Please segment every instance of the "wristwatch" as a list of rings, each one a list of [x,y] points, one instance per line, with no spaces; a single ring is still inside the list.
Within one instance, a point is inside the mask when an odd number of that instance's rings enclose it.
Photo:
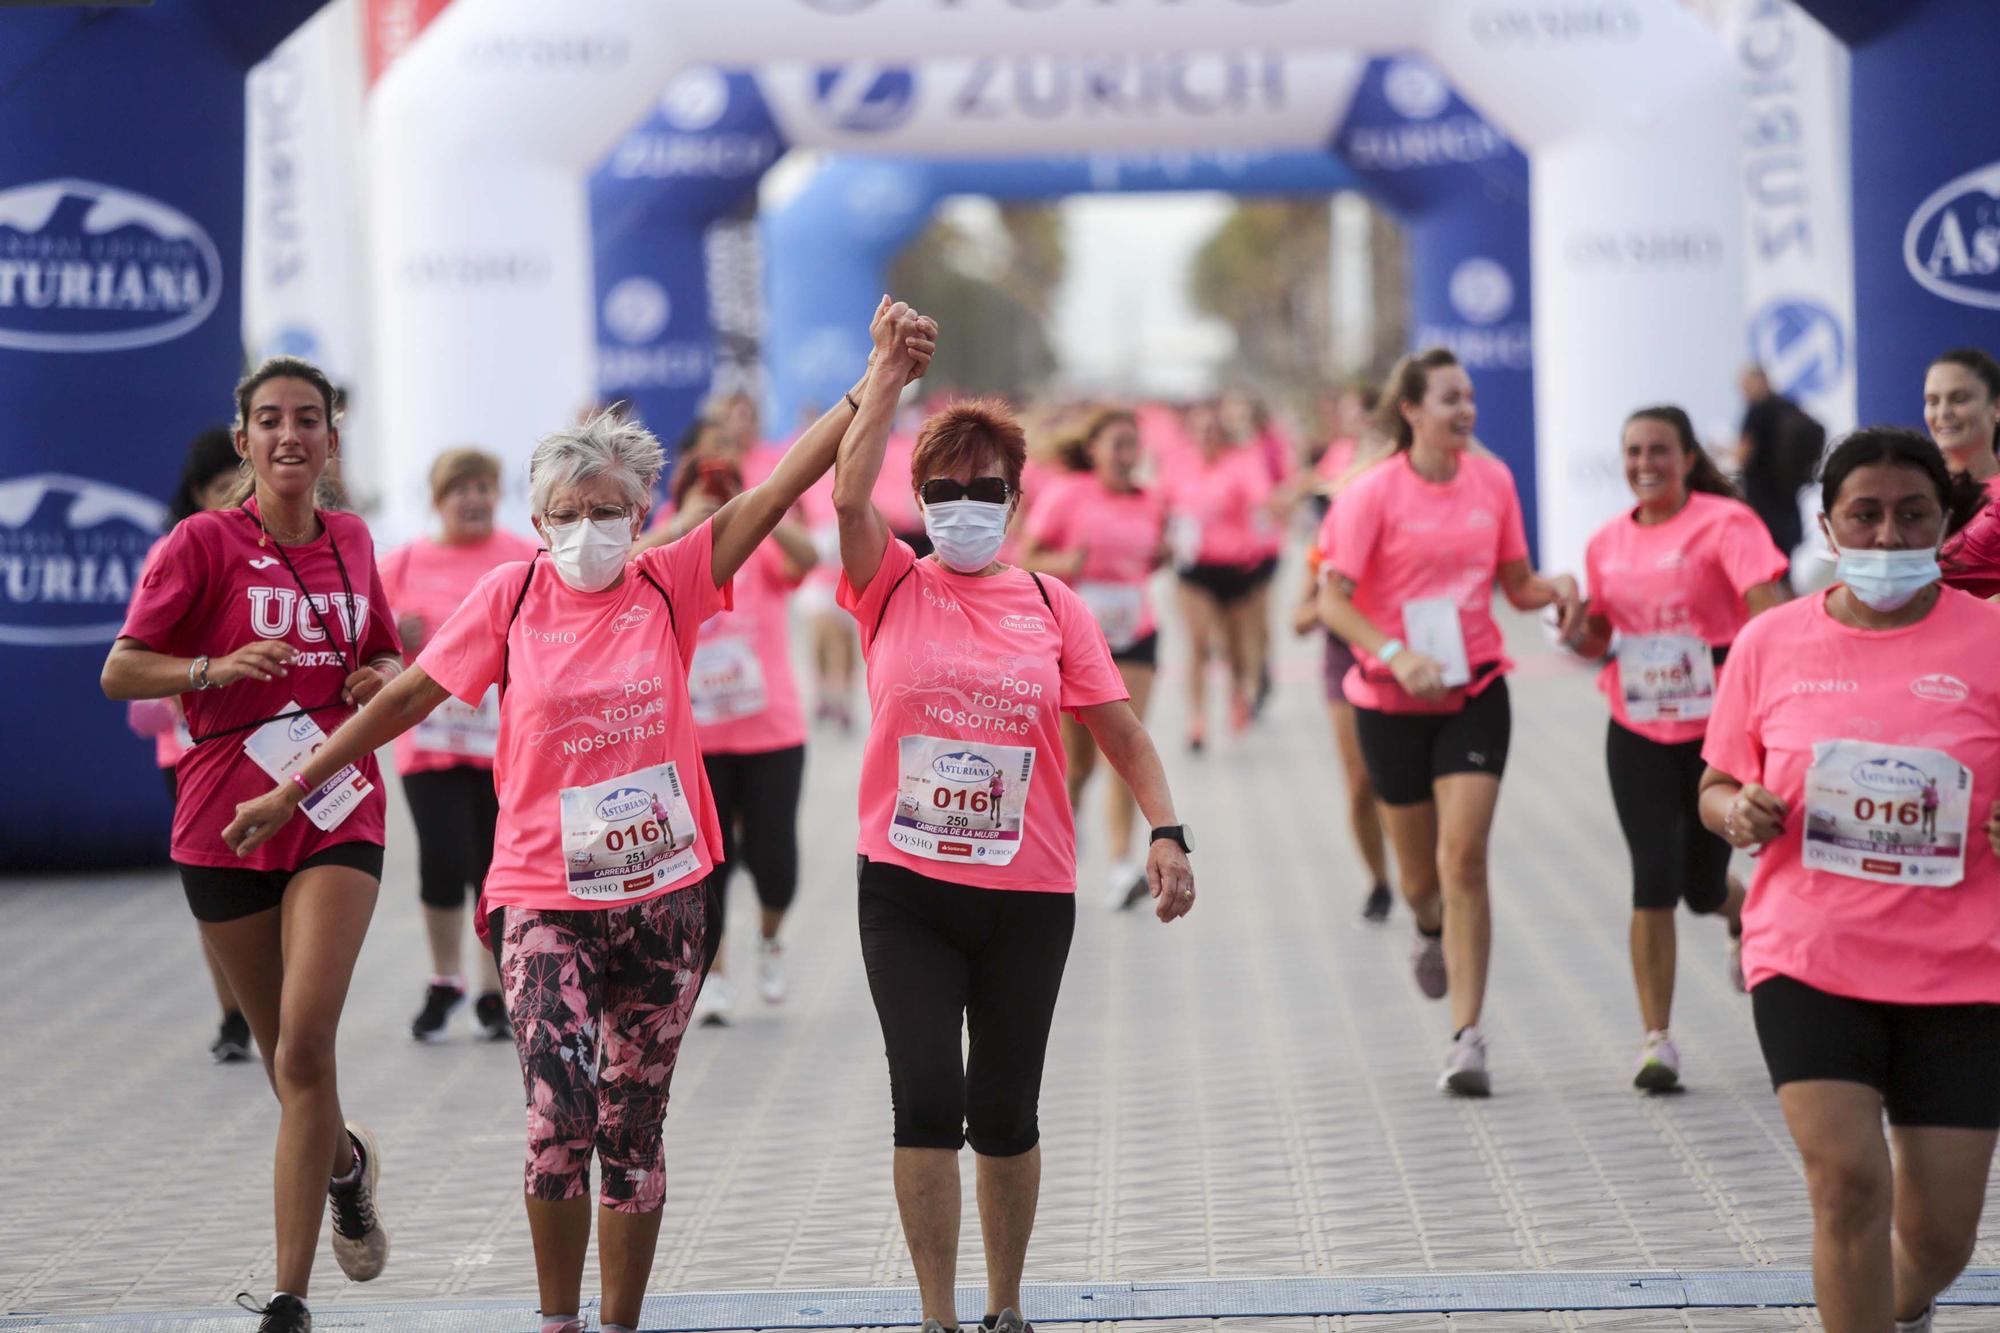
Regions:
[[[1176,825],[1155,827],[1151,831],[1149,842],[1165,839],[1175,842],[1186,853],[1192,853],[1191,836],[1191,826],[1184,823]]]

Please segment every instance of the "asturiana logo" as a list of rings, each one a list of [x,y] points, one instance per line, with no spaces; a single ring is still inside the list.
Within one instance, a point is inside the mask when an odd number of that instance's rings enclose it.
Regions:
[[[988,782],[997,770],[993,764],[982,756],[972,752],[961,751],[942,755],[933,761],[933,769],[941,777],[958,784],[974,784]]]
[[[1894,796],[1920,793],[1931,781],[1922,770],[1906,762],[1891,758],[1877,758],[1858,763],[1850,773],[1856,784],[1870,791]]]
[[[598,818],[608,821],[620,821],[649,813],[653,804],[653,796],[644,789],[633,787],[617,788],[601,799],[596,808]]]
[[[1046,625],[1043,619],[1037,616],[1009,615],[1001,619],[1000,624],[1003,629],[1023,632],[1040,633],[1045,631]]]
[[[302,715],[291,720],[287,729],[287,735],[293,742],[303,742],[309,740],[317,729],[316,724],[310,715]]]
[[[42,646],[109,644],[118,632],[147,553],[163,526],[167,507],[153,498],[104,481],[58,473],[42,473],[0,480],[0,643]]]
[[[47,352],[97,352],[141,347],[173,340],[199,326],[216,308],[223,279],[221,257],[211,238],[195,220],[160,201],[107,185],[74,178],[31,183],[0,191],[0,347]]]
[[[1904,258],[1909,272],[1919,284],[1942,298],[1964,305],[2000,309],[2000,160],[1949,181],[1923,201],[1910,219],[1904,237]]]
[[[1934,673],[1911,680],[1910,689],[1913,694],[1924,699],[1946,702],[1959,702],[1969,698],[1970,690],[1966,683],[1950,674]]]

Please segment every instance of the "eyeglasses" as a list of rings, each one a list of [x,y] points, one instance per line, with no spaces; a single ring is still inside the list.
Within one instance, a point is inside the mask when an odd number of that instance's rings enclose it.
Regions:
[[[591,522],[606,523],[629,519],[633,511],[629,506],[611,505],[595,505],[586,513],[573,508],[563,508],[547,510],[542,516],[546,524],[559,527],[567,526],[587,517]]]
[[[990,504],[1006,504],[1011,493],[1011,487],[1004,478],[987,476],[975,478],[969,483],[961,483],[951,478],[934,478],[923,483],[918,491],[925,505],[935,505],[967,500]]]

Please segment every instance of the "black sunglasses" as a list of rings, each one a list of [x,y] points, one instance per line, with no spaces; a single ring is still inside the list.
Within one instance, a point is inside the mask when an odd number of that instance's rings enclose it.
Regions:
[[[991,504],[1006,504],[1011,493],[1011,487],[1005,478],[987,476],[975,478],[969,484],[946,478],[934,478],[923,483],[918,491],[925,505],[935,505],[967,500]]]

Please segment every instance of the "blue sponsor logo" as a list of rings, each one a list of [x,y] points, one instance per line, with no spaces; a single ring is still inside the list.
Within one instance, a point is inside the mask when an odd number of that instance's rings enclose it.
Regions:
[[[1820,395],[1834,392],[1846,376],[1848,351],[1847,338],[1838,319],[1826,307],[1808,300],[1780,299],[1767,305],[1752,318],[1749,331],[1751,359],[1765,369],[1774,387],[1786,397]]]
[[[863,63],[837,67],[823,67],[815,72],[813,87],[814,106],[830,126],[850,132],[877,133],[890,131],[907,121],[916,107],[916,79],[912,70],[901,67],[883,67]]]
[[[1904,258],[1909,272],[1918,283],[1941,298],[1965,305],[2000,310],[2000,162],[1995,162],[1950,181],[1923,201],[1911,218],[1904,237]]]
[[[317,729],[317,724],[308,714],[291,719],[287,729],[287,735],[293,742],[304,742],[311,738]]]
[[[653,806],[653,795],[644,789],[628,787],[614,790],[601,799],[596,808],[597,817],[606,821],[616,822],[650,813]]]
[[[156,199],[78,178],[29,183],[0,192],[0,347],[43,352],[97,352],[135,348],[171,341],[196,328],[215,310],[223,283],[221,257],[210,237],[193,219]]]
[[[968,752],[954,752],[938,757],[933,763],[933,769],[942,778],[958,784],[981,784],[990,780],[998,771],[992,763],[976,753]]]
[[[66,474],[42,473],[0,481],[0,643],[40,646],[109,644],[120,628],[143,562],[165,521],[165,506],[155,499],[112,484]]]
[[[1921,769],[1903,761],[1887,758],[1878,758],[1858,764],[1852,771],[1852,779],[1860,786],[1870,791],[1893,796],[1915,795],[1931,784],[1931,780]]]

